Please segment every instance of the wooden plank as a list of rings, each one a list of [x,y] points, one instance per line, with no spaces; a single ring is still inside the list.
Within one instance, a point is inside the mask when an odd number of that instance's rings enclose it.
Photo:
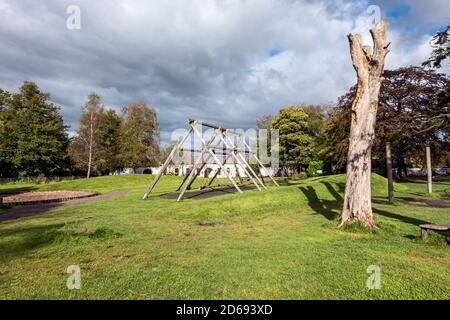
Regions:
[[[422,229],[426,229],[438,231],[450,231],[450,226],[441,225],[431,224],[424,224],[420,225],[421,230]]]

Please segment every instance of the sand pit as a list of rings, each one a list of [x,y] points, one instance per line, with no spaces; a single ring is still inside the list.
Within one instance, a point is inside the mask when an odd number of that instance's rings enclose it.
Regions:
[[[12,206],[19,205],[26,205],[44,203],[61,202],[70,200],[83,198],[92,197],[97,195],[97,193],[88,191],[46,191],[44,192],[28,192],[6,195],[0,195],[3,201],[3,204]]]

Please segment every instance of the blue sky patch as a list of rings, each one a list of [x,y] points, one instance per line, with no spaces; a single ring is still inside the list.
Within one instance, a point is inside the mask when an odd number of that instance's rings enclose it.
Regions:
[[[279,55],[282,51],[277,49],[271,49],[269,52],[269,56],[272,57]]]
[[[393,6],[387,10],[386,15],[388,19],[396,19],[408,16],[411,10],[411,6],[405,3],[400,3],[402,4],[397,4]]]

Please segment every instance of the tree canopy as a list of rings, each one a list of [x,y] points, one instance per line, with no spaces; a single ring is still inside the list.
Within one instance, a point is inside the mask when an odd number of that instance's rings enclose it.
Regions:
[[[67,166],[67,152],[68,138],[62,116],[59,112],[59,108],[50,102],[50,94],[41,92],[36,83],[25,81],[18,92],[11,94],[1,89],[0,93],[0,175],[5,176],[13,176],[26,177],[42,175],[55,175],[61,173]]]
[[[430,45],[434,48],[429,59],[422,64],[425,66],[436,68],[440,68],[442,66],[442,62],[450,57],[450,26],[447,26],[445,30],[438,32],[433,38]]]
[[[374,143],[373,154],[375,159],[384,159],[384,150],[386,142],[391,141],[394,161],[405,172],[407,163],[421,164],[423,156],[423,147],[428,143],[432,145],[435,159],[444,156],[448,149],[449,128],[448,123],[438,126],[432,126],[429,121],[449,112],[447,89],[450,85],[449,78],[432,70],[428,70],[421,67],[408,67],[395,70],[385,70],[384,75],[384,80],[381,88],[376,128],[377,135]],[[324,135],[321,147],[320,154],[338,169],[345,165],[348,147],[348,138],[351,114],[351,105],[355,95],[355,88],[352,88],[349,92],[340,98],[337,105],[332,111],[324,126]]]
[[[280,164],[298,171],[305,167],[313,159],[314,150],[312,132],[309,121],[309,115],[300,107],[288,107],[280,110],[278,114],[272,121],[272,128],[279,130],[280,147],[279,145]]]

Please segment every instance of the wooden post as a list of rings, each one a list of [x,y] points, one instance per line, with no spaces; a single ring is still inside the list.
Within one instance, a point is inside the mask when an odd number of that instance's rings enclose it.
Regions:
[[[432,173],[431,154],[431,148],[428,144],[428,146],[426,146],[426,154],[427,172],[427,185],[428,193],[432,193]]]
[[[239,174],[238,167],[237,169],[236,162],[244,170],[245,174],[249,177],[252,182],[257,188],[257,189],[261,191],[261,188],[246,168],[245,164],[242,163],[238,157],[235,150],[231,150],[231,154],[234,159],[234,163],[236,172],[242,184],[242,180]],[[222,132],[217,131],[218,136],[226,147],[231,149],[235,149],[236,146],[230,143],[229,145],[227,141],[226,141],[224,137],[224,133]]]
[[[233,185],[239,193],[242,193],[242,191],[233,179],[228,173],[225,169],[220,161],[211,149],[212,148],[206,147],[207,150],[211,155],[216,163],[217,164],[219,165],[226,175],[228,179],[232,182]],[[208,145],[204,140],[201,134],[200,134],[195,126],[192,126],[192,128],[195,134],[199,137],[201,141],[204,146],[208,146]]]
[[[391,142],[387,142],[386,145],[386,166],[388,182],[388,198],[389,202],[393,202],[394,198],[393,182],[392,165]]]
[[[171,152],[169,156],[166,160],[157,176],[154,179],[152,183],[146,192],[143,197],[144,200],[148,198],[149,194],[150,194],[169,165],[172,160],[183,144],[185,142],[192,132],[192,127],[190,127],[188,132],[186,133],[184,137],[179,140],[179,141],[174,147]]]
[[[265,170],[266,174],[269,176],[273,183],[277,186],[279,186],[278,184],[273,177],[264,166],[259,159],[255,154],[256,153],[252,153],[252,155],[256,161],[259,165],[260,169]],[[244,140],[243,142],[246,147],[247,147],[250,152],[252,152],[251,148],[250,147]]]
[[[246,165],[249,171],[256,179],[261,185],[263,188],[267,190],[267,187],[265,186],[263,182],[258,176],[247,162],[245,159],[245,158],[240,152],[236,154],[238,155],[236,156],[240,157],[241,161],[242,162]],[[240,136],[240,138],[239,145],[235,145],[229,140],[227,136],[225,136],[226,141],[227,141],[236,149],[242,142],[244,137],[242,136]],[[228,134],[228,131],[227,132]]]

